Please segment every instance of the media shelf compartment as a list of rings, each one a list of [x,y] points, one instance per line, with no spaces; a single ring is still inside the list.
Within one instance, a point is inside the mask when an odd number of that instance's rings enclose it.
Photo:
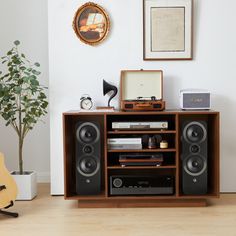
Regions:
[[[169,149],[171,150],[176,148],[176,134],[174,133],[141,133],[143,134],[137,133],[125,133],[127,134],[121,133],[112,134],[114,133],[110,134],[107,134],[107,139],[114,139],[118,140],[119,139],[123,139],[136,138],[141,139],[142,143],[142,149],[137,149],[141,151],[144,150],[150,149],[152,148],[148,148],[148,140],[150,139],[154,139],[155,141],[155,145],[156,147],[151,149],[161,149],[160,146],[160,142],[162,141],[166,141],[168,145],[168,148],[162,148],[162,150]],[[108,151],[112,150],[114,149],[108,149]]]
[[[172,169],[175,165],[176,167],[176,156],[175,152],[155,153],[148,152],[144,154],[146,155],[150,154],[150,156],[157,154],[157,156],[160,154],[162,154],[163,160],[162,164],[159,166],[140,166],[137,165],[132,167],[131,169],[133,169],[137,168],[142,169],[142,167],[145,169],[148,169],[148,167],[153,168],[168,168],[168,166],[171,166]],[[108,153],[107,158],[107,168],[112,167],[119,167],[120,165],[120,168],[126,168],[129,166],[122,167],[120,164],[119,159],[120,155],[130,154],[130,153],[127,152],[121,153],[123,152],[117,152],[115,153]],[[135,157],[136,153],[138,155],[141,153],[137,152],[133,152],[135,153],[131,153]]]
[[[158,169],[134,169],[126,168],[124,169],[109,169],[108,172],[108,196],[109,198],[118,197],[117,195],[112,195],[110,191],[111,191],[111,179],[110,179],[113,175],[114,177],[127,178],[132,178],[134,177],[138,179],[138,183],[140,183],[140,185],[145,185],[142,187],[148,187],[146,186],[150,183],[146,183],[147,179],[152,178],[156,179],[156,181],[164,181],[160,179],[162,178],[171,178],[173,182],[172,189],[173,187],[173,193],[169,194],[134,194],[128,195],[130,194],[126,194],[123,196],[119,195],[119,197],[124,198],[157,198],[161,198],[165,196],[170,197],[176,196],[175,187],[176,189],[175,182],[176,184],[175,178],[176,180],[176,173],[175,169],[171,168],[162,169],[156,170]],[[125,187],[128,191],[132,190],[131,186],[127,187],[129,188]],[[134,190],[138,191],[137,187],[133,186]]]
[[[131,112],[133,113],[128,112],[124,112],[116,115],[107,115],[107,130],[108,132],[121,131],[132,131],[136,132],[136,129],[129,130],[125,129],[126,130],[121,130],[115,129],[117,130],[112,129],[112,122],[163,122],[167,121],[168,123],[168,129],[157,129],[151,130],[153,129],[137,130],[138,131],[154,131],[158,132],[163,131],[175,131],[176,129],[175,118],[176,118],[175,114],[168,114],[168,115],[162,112],[150,112],[148,116],[143,116],[144,112]]]
[[[143,169],[135,168],[119,168],[115,169],[108,169],[109,176],[111,174],[119,175],[117,174],[130,175],[140,175],[153,176],[168,175],[175,176],[176,173],[175,168],[152,168],[154,169],[150,168]]]

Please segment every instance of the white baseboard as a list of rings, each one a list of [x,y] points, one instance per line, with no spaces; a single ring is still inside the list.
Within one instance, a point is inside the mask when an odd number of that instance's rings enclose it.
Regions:
[[[40,183],[50,183],[50,173],[48,172],[37,172],[37,182]]]

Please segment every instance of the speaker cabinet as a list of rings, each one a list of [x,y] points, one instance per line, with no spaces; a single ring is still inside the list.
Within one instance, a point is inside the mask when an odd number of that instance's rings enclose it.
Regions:
[[[204,121],[187,121],[182,123],[182,131],[181,129],[182,135],[181,139],[182,141],[182,152],[181,156],[182,160],[182,190],[184,194],[194,195],[206,194],[208,190],[208,158],[207,143],[208,145],[207,123]]]
[[[98,123],[94,122],[78,122],[76,126],[76,190],[77,194],[82,195],[95,195],[101,193],[101,140],[100,127]]]

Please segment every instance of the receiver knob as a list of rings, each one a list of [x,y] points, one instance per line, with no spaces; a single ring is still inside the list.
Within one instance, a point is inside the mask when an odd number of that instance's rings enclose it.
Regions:
[[[113,181],[113,183],[114,187],[119,188],[121,187],[123,183],[122,180],[123,179],[117,178],[116,177]]]

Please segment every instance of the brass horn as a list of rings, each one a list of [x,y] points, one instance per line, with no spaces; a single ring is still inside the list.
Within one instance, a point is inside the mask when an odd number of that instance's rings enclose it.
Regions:
[[[104,96],[110,92],[112,91],[113,93],[110,97],[108,101],[108,107],[110,107],[110,103],[113,98],[117,95],[118,90],[116,86],[110,84],[104,80],[103,81],[103,94]]]

